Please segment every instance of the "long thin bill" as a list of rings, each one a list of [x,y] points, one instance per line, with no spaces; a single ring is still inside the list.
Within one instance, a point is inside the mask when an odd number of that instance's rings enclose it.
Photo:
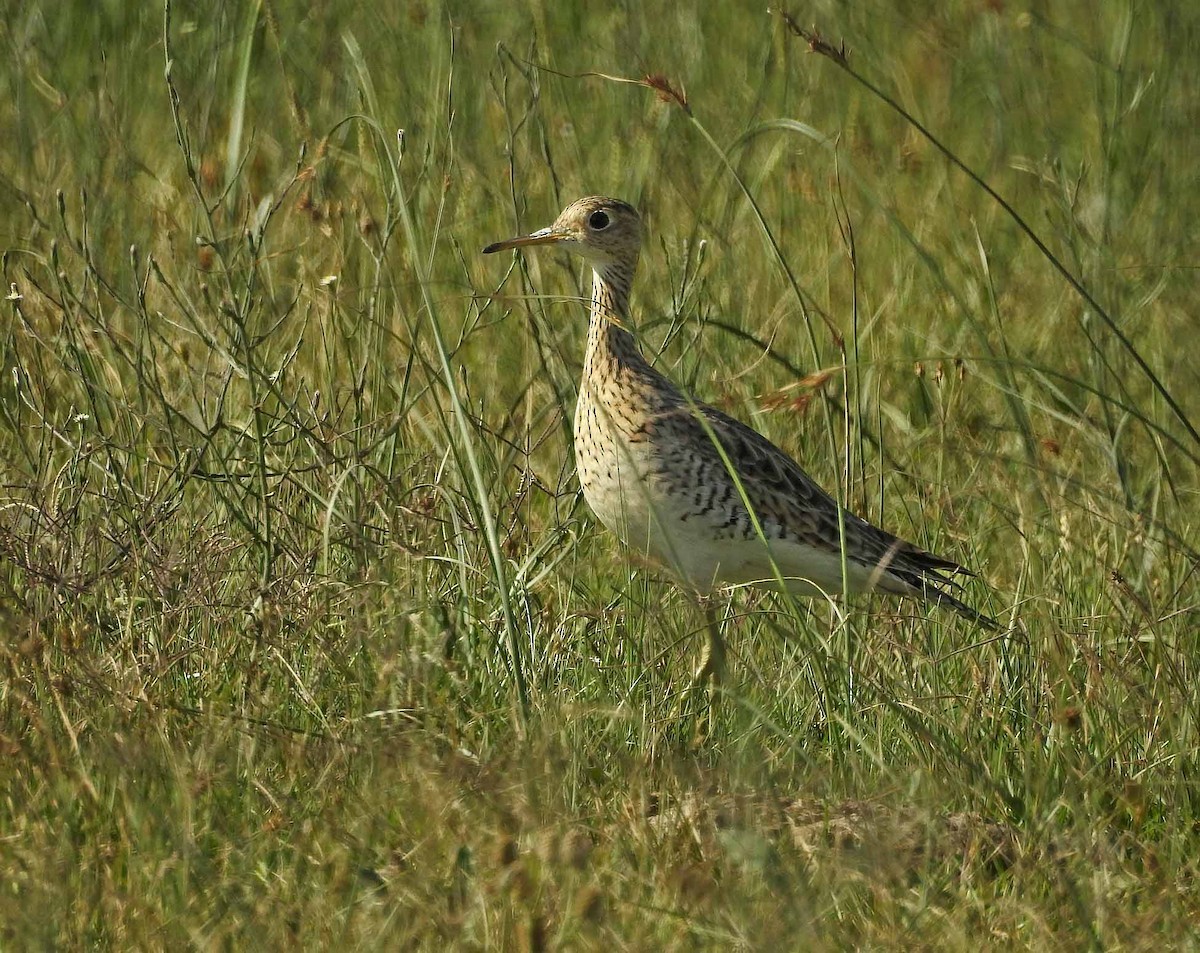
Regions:
[[[551,226],[534,232],[528,235],[513,238],[493,243],[487,246],[482,250],[482,254],[490,254],[505,250],[521,247],[553,243],[561,240],[563,236],[559,233],[555,232]]]

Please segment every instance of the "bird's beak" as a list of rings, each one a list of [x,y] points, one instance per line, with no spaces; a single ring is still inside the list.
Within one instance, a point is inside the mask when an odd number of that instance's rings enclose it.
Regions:
[[[565,240],[569,237],[565,232],[555,230],[552,226],[539,230],[527,235],[512,238],[490,244],[483,249],[483,254],[490,254],[515,248],[555,243]]]

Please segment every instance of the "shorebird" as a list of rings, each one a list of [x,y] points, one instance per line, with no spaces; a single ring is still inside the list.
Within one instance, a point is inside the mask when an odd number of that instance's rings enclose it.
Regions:
[[[645,360],[629,328],[629,298],[643,239],[642,221],[634,206],[613,198],[591,195],[568,206],[548,228],[488,245],[483,254],[546,244],[562,247],[581,256],[593,269],[590,319],[581,383],[574,418],[575,455],[582,492],[597,518],[627,544],[664,565],[703,598],[722,586],[750,585],[781,589],[800,596],[830,596],[875,591],[922,599],[946,606],[986,628],[996,628],[995,621],[975,611],[952,593],[962,589],[952,576],[973,574],[952,560],[932,554],[872,524],[840,506],[789,455],[754,430],[717,409],[694,400]],[[706,604],[710,639],[704,667],[709,675],[718,673],[725,653],[720,634]]]

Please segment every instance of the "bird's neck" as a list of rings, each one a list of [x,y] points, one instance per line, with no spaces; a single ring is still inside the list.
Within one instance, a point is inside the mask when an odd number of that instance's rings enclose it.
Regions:
[[[584,380],[598,376],[613,376],[625,368],[647,366],[630,330],[629,296],[633,270],[603,270],[596,268],[593,275],[592,303],[587,348],[584,365]]]

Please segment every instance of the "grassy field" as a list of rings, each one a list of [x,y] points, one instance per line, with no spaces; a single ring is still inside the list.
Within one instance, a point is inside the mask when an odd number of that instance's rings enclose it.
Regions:
[[[824,949],[1157,949],[1200,944],[1200,708],[1197,297],[1200,13],[1185,4],[814,2],[792,12],[832,44],[822,55],[761,4],[548,4],[259,0],[211,5],[22,4],[0,21],[6,65],[0,73],[0,232],[6,297],[0,341],[0,946],[11,948]],[[569,200],[600,191],[643,208],[651,233],[633,303],[642,345],[676,380],[767,433],[857,512],[980,572],[964,597],[1004,623],[998,637],[940,610],[873,597],[827,604],[738,591],[721,604],[732,657],[725,690],[708,700],[686,690],[704,635],[695,601],[592,522],[575,480],[569,427],[582,354],[588,275],[562,253],[482,258],[483,244],[547,224]]]

